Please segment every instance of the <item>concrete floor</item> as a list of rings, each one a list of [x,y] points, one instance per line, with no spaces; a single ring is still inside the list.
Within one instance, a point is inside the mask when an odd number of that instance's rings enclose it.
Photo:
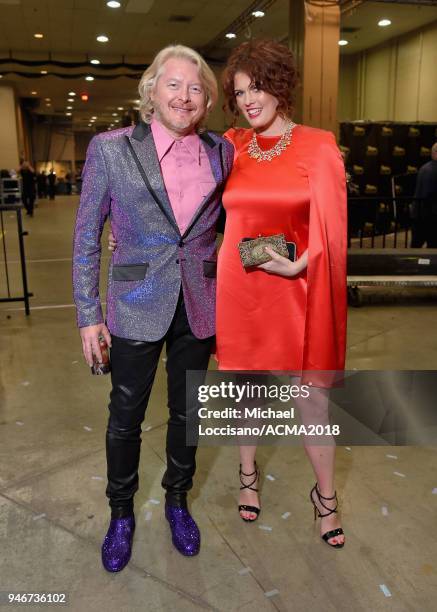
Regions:
[[[264,474],[274,474],[275,480],[263,479],[261,500],[263,508],[259,521],[252,525],[241,522],[237,512],[238,477],[237,452],[233,447],[199,448],[198,467],[191,507],[202,533],[202,552],[197,558],[184,558],[173,549],[163,511],[163,492],[159,484],[164,468],[164,443],[167,415],[163,366],[159,369],[144,428],[139,490],[136,499],[137,527],[132,561],[121,574],[106,574],[100,564],[100,544],[107,528],[108,514],[105,493],[105,460],[104,439],[109,381],[106,377],[92,377],[82,360],[71,295],[71,236],[78,197],[59,197],[55,202],[41,201],[33,219],[25,219],[29,285],[34,294],[31,317],[25,317],[21,304],[0,304],[0,591],[68,592],[70,610],[140,611],[248,610],[383,611],[435,611],[437,588],[437,495],[436,448],[398,447],[337,448],[337,482],[347,543],[343,550],[331,550],[320,540],[307,495],[315,479],[301,448],[260,447],[258,459]],[[437,369],[436,293],[423,291],[380,292],[362,308],[349,310],[348,368],[365,369]],[[15,220],[4,212],[5,237],[7,241],[12,290],[19,291]],[[0,293],[5,295],[4,272],[0,261]]]

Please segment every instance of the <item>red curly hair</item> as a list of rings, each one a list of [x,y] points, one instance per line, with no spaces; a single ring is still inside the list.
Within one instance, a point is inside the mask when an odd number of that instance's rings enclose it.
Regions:
[[[222,82],[225,99],[224,110],[230,111],[235,119],[239,116],[239,112],[234,91],[234,77],[237,72],[242,72],[247,74],[258,88],[274,96],[278,101],[277,109],[280,114],[289,117],[293,110],[295,91],[299,81],[298,73],[293,54],[286,46],[271,40],[255,40],[243,43],[232,51],[222,76]]]

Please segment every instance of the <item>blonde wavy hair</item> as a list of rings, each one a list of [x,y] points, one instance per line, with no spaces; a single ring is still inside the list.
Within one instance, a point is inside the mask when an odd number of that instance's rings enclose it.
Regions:
[[[218,96],[218,87],[217,80],[212,70],[201,56],[194,50],[188,47],[181,45],[169,45],[160,51],[155,57],[152,63],[144,72],[139,83],[138,89],[140,96],[140,102],[139,109],[141,117],[146,123],[151,123],[154,110],[151,95],[157,81],[163,70],[163,66],[167,60],[174,58],[181,58],[189,61],[197,66],[200,80],[205,90],[207,103],[205,113],[199,122],[197,128],[201,130],[205,121],[207,116],[217,102]]]

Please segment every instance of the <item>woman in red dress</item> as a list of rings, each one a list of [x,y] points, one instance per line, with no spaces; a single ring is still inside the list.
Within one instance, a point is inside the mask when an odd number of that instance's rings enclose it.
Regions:
[[[226,212],[226,229],[218,258],[217,299],[217,357],[220,370],[265,371],[336,371],[344,369],[346,324],[346,198],[344,165],[332,133],[293,123],[291,116],[297,77],[293,57],[288,48],[272,41],[255,41],[242,44],[231,54],[223,77],[226,105],[236,118],[241,112],[251,129],[231,128],[225,135],[235,147],[234,166],[222,197]],[[344,537],[336,511],[337,503],[334,487],[335,445],[316,446],[304,445],[318,481],[309,495],[321,519],[321,535],[330,546],[343,547]],[[272,260],[247,270],[242,266],[237,245],[245,237],[266,236],[284,232],[286,240],[297,244],[297,258],[295,262],[266,248]],[[260,509],[257,491],[259,473],[255,460],[256,446],[240,446],[240,515],[246,521],[256,520]]]

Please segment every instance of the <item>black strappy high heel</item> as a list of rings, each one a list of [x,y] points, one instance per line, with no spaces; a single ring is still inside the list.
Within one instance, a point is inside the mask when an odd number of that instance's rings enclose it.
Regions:
[[[239,470],[240,484],[241,482],[240,490],[249,489],[253,491],[258,492],[259,489],[252,486],[259,479],[260,471],[255,461],[255,471],[249,474],[242,472],[241,465]],[[260,513],[261,509],[257,507],[248,505],[240,504],[238,507],[239,512],[243,511],[255,513],[256,517],[252,519],[239,516],[246,522],[252,522],[256,521]],[[248,484],[244,484],[241,477],[242,475],[248,477],[255,475],[253,481]]]
[[[338,503],[336,492],[334,492],[334,496],[330,497],[325,497],[321,495],[316,481],[316,483],[310,493],[310,499],[314,507],[314,520],[317,520],[317,515],[321,518],[331,515],[329,514],[337,513]],[[334,548],[341,548],[344,546],[344,542],[342,543],[331,544],[328,540],[336,536],[345,534],[342,528],[337,528],[324,533],[321,537],[328,545]],[[327,510],[327,513],[321,514],[313,498],[313,491],[317,496],[318,500],[322,507]],[[332,510],[323,503],[322,499],[325,500],[335,500],[336,503],[334,508]]]

